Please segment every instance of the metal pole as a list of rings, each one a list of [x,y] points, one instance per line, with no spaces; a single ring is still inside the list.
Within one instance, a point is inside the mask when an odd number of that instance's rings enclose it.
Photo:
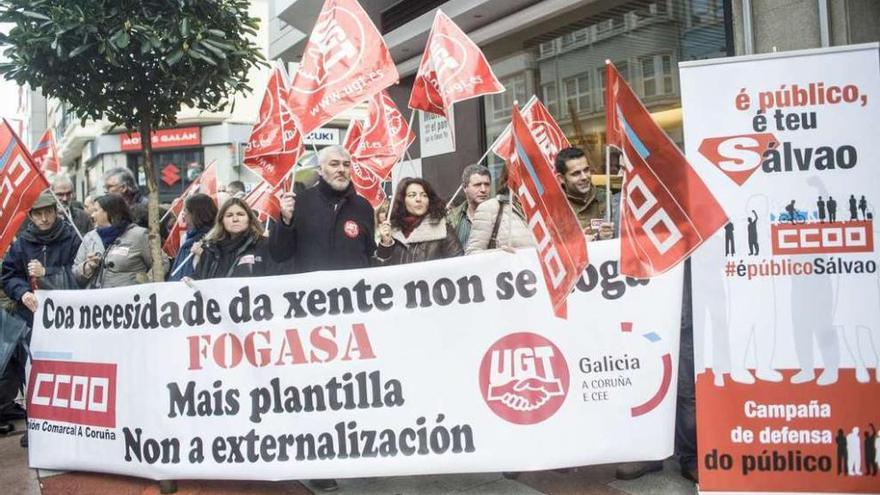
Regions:
[[[607,143],[605,146],[605,155],[606,195],[606,222],[611,222],[611,186],[610,163],[610,147]]]
[[[751,0],[742,0],[743,31],[744,45],[743,43],[745,55],[750,55],[754,53],[754,35],[752,21],[752,4]]]
[[[822,47],[829,47],[830,45],[829,21],[828,0],[818,0],[819,25],[820,33],[820,42]]]

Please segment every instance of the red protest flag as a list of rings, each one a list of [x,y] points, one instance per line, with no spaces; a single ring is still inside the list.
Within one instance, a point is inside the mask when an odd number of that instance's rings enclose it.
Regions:
[[[388,93],[383,91],[370,98],[368,109],[368,117],[361,136],[357,154],[360,163],[382,179],[389,177],[392,169],[415,139],[415,135]]]
[[[276,186],[272,186],[266,182],[262,182],[255,187],[245,196],[244,200],[257,214],[260,221],[265,223],[268,219],[279,220],[281,211],[280,199],[283,194],[292,190],[293,180],[293,175],[289,174]]]
[[[288,106],[289,89],[286,76],[282,68],[276,65],[272,71],[261,104],[258,122],[254,126],[245,151],[244,163],[247,167],[272,185],[278,184],[292,169],[303,152],[303,140],[294,123],[293,114]]]
[[[60,172],[60,162],[54,138],[54,134],[51,129],[46,129],[39,142],[33,150],[31,154],[33,160],[36,166],[44,173],[56,174]]]
[[[585,237],[550,164],[529,129],[528,123],[514,105],[512,124],[514,151],[510,164],[510,176],[518,178],[512,186],[522,206],[529,226],[536,241],[546,284],[552,301],[554,312],[558,315],[564,314],[566,298],[589,263]]]
[[[454,103],[479,96],[504,92],[505,88],[496,78],[482,51],[445,13],[438,9],[435,16],[431,32],[414,83],[408,106],[413,109],[417,109],[445,116]]]
[[[0,128],[0,253],[5,253],[26,217],[31,207],[41,192],[49,187],[49,184],[32,159],[24,145],[20,142],[8,122],[4,119],[3,124]]]
[[[336,115],[355,106],[398,80],[398,72],[384,40],[367,15],[356,0],[326,0],[303,54],[302,62],[293,80],[288,101],[289,107],[297,110],[295,117],[299,131],[305,135],[329,121]]]
[[[353,160],[351,164],[351,179],[357,193],[364,198],[375,208],[385,201],[387,196],[381,184],[382,180],[371,170],[357,161]]]
[[[531,133],[552,168],[556,156],[560,150],[572,146],[561,128],[540,100],[533,95],[522,109],[521,114],[528,125]],[[510,124],[499,136],[492,147],[492,151],[506,162],[510,162],[510,157],[514,152],[514,148]]]
[[[607,65],[606,90],[606,132],[608,145],[620,149],[625,173],[620,207],[621,273],[635,278],[646,278],[665,272],[680,262],[727,222],[727,216],[709,189],[696,173],[678,147],[653,120],[650,114],[610,61]]]
[[[363,134],[363,128],[360,122],[356,120],[352,120],[349,125],[349,127],[343,140],[342,146],[344,147],[353,158],[358,152]]]
[[[176,256],[188,228],[185,220],[185,216],[182,214],[186,199],[190,196],[197,193],[206,194],[214,199],[215,204],[218,202],[218,182],[214,162],[211,162],[202,173],[199,177],[195,179],[179,197],[173,200],[169,209],[168,214],[173,214],[176,220],[164,242],[162,248],[170,257]]]
[[[359,156],[363,141],[364,131],[359,121],[353,120],[350,124],[343,142],[343,147],[348,151],[351,156],[351,179],[357,193],[366,199],[375,208],[385,200],[387,196],[381,186],[382,179],[376,173],[372,171],[370,167],[364,166],[362,160]],[[368,162],[373,159],[365,158],[363,160]]]

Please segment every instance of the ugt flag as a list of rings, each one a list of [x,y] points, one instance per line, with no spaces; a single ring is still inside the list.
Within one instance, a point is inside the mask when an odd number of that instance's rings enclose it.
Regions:
[[[444,116],[454,103],[479,96],[504,92],[505,88],[494,75],[484,55],[477,45],[444,13],[438,9],[414,83],[408,106],[413,109],[417,109]]]
[[[630,277],[647,278],[667,271],[685,258],[727,221],[727,216],[711,192],[693,169],[679,149],[652,119],[650,114],[610,62],[607,64],[606,95],[606,126],[607,142],[621,151],[625,175],[620,208],[621,272]]]
[[[512,132],[514,149],[510,164],[510,176],[517,179],[511,184],[522,206],[530,230],[536,242],[546,284],[551,297],[554,311],[558,316],[565,315],[565,300],[589,262],[585,237],[550,164],[532,135],[526,122],[518,108],[513,106]]]
[[[260,221],[265,222],[270,218],[277,221],[280,217],[281,213],[281,208],[280,201],[283,194],[291,191],[293,186],[293,175],[288,173],[277,186],[273,186],[266,182],[261,182],[255,187],[245,196],[244,200],[257,214]]]
[[[56,174],[60,172],[60,162],[57,151],[53,133],[51,129],[46,129],[39,142],[33,150],[31,156],[36,166],[44,173]]]
[[[31,207],[41,192],[50,186],[6,120],[4,119],[3,124],[0,128],[0,254],[4,254],[26,217]]]
[[[273,186],[278,185],[294,166],[303,150],[302,136],[295,127],[293,116],[287,102],[289,90],[286,75],[281,67],[276,65],[272,71],[261,104],[258,121],[254,126],[244,154],[244,163],[247,167]]]
[[[359,121],[353,120],[350,124],[349,128],[344,140],[343,145],[351,156],[351,179],[357,193],[366,199],[375,208],[383,202],[384,202],[387,196],[381,186],[381,181],[384,179],[380,177],[372,170],[363,164],[360,154],[363,148],[363,143],[364,131]]]
[[[569,141],[560,127],[546,108],[534,94],[523,107],[521,114],[528,125],[531,133],[552,168],[555,159],[560,150],[571,146]],[[505,162],[510,162],[510,158],[514,151],[513,141],[510,124],[500,135],[490,149]]]
[[[301,64],[293,80],[288,101],[289,107],[296,110],[295,117],[299,131],[304,136],[336,116],[398,81],[398,72],[384,40],[367,15],[356,0],[326,0],[304,51]]]
[[[384,179],[390,176],[392,169],[415,139],[415,135],[394,102],[385,90],[370,98],[368,109],[368,117],[364,127],[357,153],[359,163],[371,171],[380,178]]]

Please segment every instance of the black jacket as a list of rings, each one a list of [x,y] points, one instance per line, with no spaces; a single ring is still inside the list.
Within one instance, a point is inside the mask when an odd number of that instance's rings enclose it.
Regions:
[[[456,257],[463,255],[463,250],[454,229],[446,221],[444,217],[438,220],[424,219],[406,238],[399,229],[392,229],[392,236],[393,244],[389,246],[378,245],[375,260],[377,265],[396,265]]]
[[[269,249],[275,261],[281,263],[293,258],[294,273],[322,270],[337,270],[369,267],[375,249],[373,209],[367,201],[356,193],[352,185],[342,192],[335,191],[321,178],[317,185],[297,195],[293,220],[289,226],[280,221],[272,227],[269,239]]]
[[[28,263],[34,259],[40,261],[46,269],[46,276],[37,281],[38,289],[69,289],[76,288],[71,268],[81,241],[69,223],[59,218],[49,235],[39,233],[32,223],[20,232],[18,238],[12,245],[4,258],[0,274],[4,292],[17,304],[17,314],[31,325],[34,314],[21,304],[22,295],[32,290],[27,268]]]
[[[205,242],[204,250],[199,259],[192,277],[196,279],[255,277],[275,274],[265,239],[249,237],[243,244],[229,252],[224,252],[216,242]]]

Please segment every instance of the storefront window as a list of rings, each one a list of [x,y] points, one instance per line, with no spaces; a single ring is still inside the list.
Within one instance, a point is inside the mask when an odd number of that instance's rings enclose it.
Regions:
[[[614,4],[613,8],[580,9],[581,16],[567,19],[568,26],[544,33],[535,33],[534,38],[516,41],[519,49],[511,52],[507,46],[505,58],[489,61],[494,67],[520,67],[505,73],[496,73],[507,88],[507,93],[486,98],[486,136],[492,141],[510,123],[510,108],[514,99],[524,102],[534,93],[540,98],[573,144],[585,149],[598,172],[604,159],[605,91],[605,60],[610,58],[622,76],[640,97],[672,139],[680,144],[682,139],[678,63],[682,61],[726,56],[727,46],[723,0],[640,0]],[[501,166],[501,160],[491,156],[489,161],[493,169]],[[512,60],[525,60],[526,64],[500,63]],[[512,43],[501,39],[498,44]]]
[[[161,203],[169,203],[182,194],[192,181],[203,171],[205,166],[203,149],[199,148],[168,151],[154,152],[153,157]],[[140,184],[144,184],[142,165],[144,156],[140,153],[128,155],[129,167],[134,170]],[[146,188],[142,188],[142,192],[146,195]]]

